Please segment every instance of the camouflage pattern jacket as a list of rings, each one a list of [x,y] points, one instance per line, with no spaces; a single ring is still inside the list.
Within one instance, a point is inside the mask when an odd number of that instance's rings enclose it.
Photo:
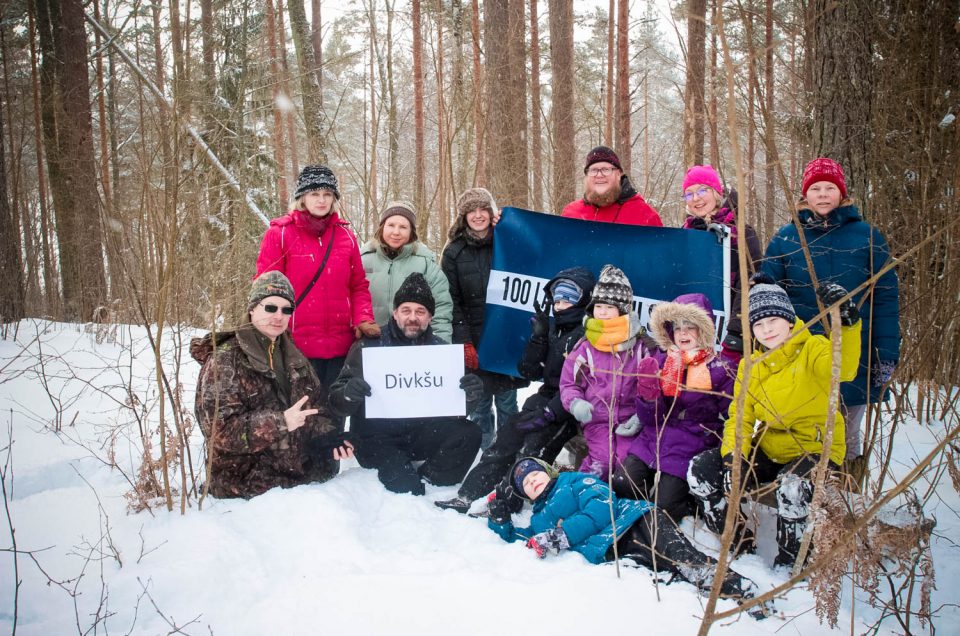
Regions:
[[[288,487],[314,481],[323,481],[334,476],[338,467],[331,454],[321,459],[311,452],[325,436],[335,435],[338,431],[327,411],[325,389],[320,384],[309,362],[295,346],[287,334],[281,334],[274,346],[250,324],[233,331],[221,331],[191,340],[191,356],[202,365],[196,395],[195,412],[212,458],[209,493],[217,497],[253,497],[277,486]],[[311,396],[303,408],[319,408],[321,412],[307,418],[305,425],[292,432],[287,431],[283,412],[304,395]],[[271,363],[285,370],[279,378]]]

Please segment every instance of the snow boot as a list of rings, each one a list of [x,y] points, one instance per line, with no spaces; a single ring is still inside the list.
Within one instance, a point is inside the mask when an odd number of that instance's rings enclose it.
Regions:
[[[442,509],[449,509],[454,510],[460,514],[464,514],[468,512],[472,504],[472,501],[467,500],[458,496],[448,500],[435,501],[434,505]]]
[[[777,533],[778,553],[774,563],[774,567],[785,567],[792,570],[798,556],[807,521],[806,517],[799,519],[788,519],[777,516]]]

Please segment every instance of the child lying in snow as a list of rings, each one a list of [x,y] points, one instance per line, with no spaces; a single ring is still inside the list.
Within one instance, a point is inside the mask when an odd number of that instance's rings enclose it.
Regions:
[[[495,498],[491,503],[488,525],[506,541],[524,540],[539,558],[568,549],[576,551],[595,564],[614,559],[614,543],[619,556],[628,557],[645,566],[670,571],[702,590],[709,590],[713,583],[716,561],[696,549],[665,515],[645,500],[618,499],[603,481],[591,474],[576,472],[557,473],[553,467],[537,459],[528,457],[517,461],[511,472],[511,483],[516,492],[533,502],[533,513],[529,528],[514,528],[505,503]],[[721,585],[721,595],[742,602],[756,595],[756,585],[750,580],[731,570],[726,575]],[[763,603],[748,610],[751,616],[762,620],[774,610],[772,604]]]

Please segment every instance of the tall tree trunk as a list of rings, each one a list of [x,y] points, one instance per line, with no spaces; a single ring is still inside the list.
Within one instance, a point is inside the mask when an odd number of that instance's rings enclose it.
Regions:
[[[59,315],[59,296],[57,288],[57,275],[50,242],[51,231],[47,201],[47,184],[43,158],[44,158],[43,127],[41,113],[43,106],[40,95],[40,72],[38,66],[37,39],[32,34],[36,33],[35,2],[28,2],[28,18],[31,64],[31,73],[34,119],[34,139],[37,161],[37,178],[41,252],[43,263],[43,294],[44,300],[43,315]]]
[[[445,88],[444,70],[445,66],[443,37],[445,16],[443,0],[437,0],[435,9],[437,24],[436,47],[437,116],[438,126],[437,132],[438,158],[437,208],[439,219],[439,231],[441,236],[446,236],[450,223],[450,212],[452,207],[449,201],[449,153],[450,149],[447,134],[448,125],[444,98]]]
[[[766,0],[765,15],[765,131],[766,152],[765,171],[765,203],[764,226],[766,230],[765,236],[770,236],[774,226],[774,219],[776,184],[775,170],[776,138],[774,124],[775,120],[774,116],[775,108],[774,60],[773,49],[774,39],[773,0]]]
[[[290,72],[287,58],[286,31],[285,26],[283,0],[277,0],[277,22],[279,38],[279,52],[281,57],[282,77],[282,89],[284,94],[288,99],[292,99],[292,92],[290,86]],[[291,183],[295,182],[300,170],[295,117],[294,113],[288,110],[285,116],[285,120],[287,135],[287,144],[290,155],[290,173]]]
[[[0,116],[0,323],[14,322],[24,318],[25,312],[23,274],[21,259],[21,247],[19,225],[15,217],[15,212],[11,207],[8,199],[5,143],[3,137],[3,118]],[[8,95],[4,95],[4,102],[7,102]],[[25,228],[28,233],[29,228]]]
[[[529,180],[527,171],[512,169],[519,165],[529,166],[527,112],[526,108],[514,108],[512,116],[508,117],[508,156],[512,158],[512,163],[505,162],[500,170],[505,171],[506,199],[512,205],[529,208]],[[526,6],[525,0],[508,0],[508,27],[509,61],[507,71],[508,95],[505,106],[527,103],[526,72],[527,59],[525,34],[526,28],[525,12]]]
[[[472,34],[473,68],[474,118],[476,163],[474,183],[482,187],[488,185],[488,178],[486,166],[486,154],[485,147],[487,132],[482,96],[484,91],[484,72],[481,63],[481,38],[478,0],[472,0],[471,27]]]
[[[306,18],[304,0],[288,0],[287,4],[299,70],[300,83],[303,113],[309,152],[311,162],[327,163],[327,158],[325,145],[326,127],[322,107],[322,96],[314,71],[316,67],[310,36],[310,28]]]
[[[315,68],[314,72],[319,93],[323,94],[323,54],[322,31],[322,0],[311,0],[311,43],[314,54]]]
[[[710,98],[708,108],[710,143],[710,164],[719,170],[720,166],[720,153],[718,127],[718,88],[719,84],[718,69],[718,47],[716,29],[718,5],[722,0],[711,0],[711,38],[710,61]]]
[[[536,210],[543,210],[542,194],[543,190],[543,162],[539,160],[542,155],[540,71],[539,22],[537,7],[537,0],[530,0],[530,38],[531,42],[530,53],[531,75],[530,73],[531,95],[531,150],[533,174],[531,205]]]
[[[756,66],[757,52],[755,43],[753,0],[747,0],[747,6],[744,18],[747,43],[747,98],[746,102],[747,114],[747,186],[749,190],[749,197],[743,197],[742,201],[757,202],[756,191],[755,167],[756,159],[756,114],[757,76]],[[756,210],[750,209],[750,215],[754,214]]]
[[[868,157],[875,84],[873,43],[876,39],[871,30],[874,24],[873,3],[867,0],[854,0],[838,3],[827,0],[812,0],[811,5],[813,20],[813,40],[806,49],[811,52],[813,89],[812,97],[813,130],[812,145],[813,155],[831,157],[844,167],[847,178],[848,191],[863,195],[867,193]]]
[[[43,122],[48,168],[56,213],[65,317],[76,320],[91,320],[96,308],[103,304],[106,293],[100,208],[94,156],[86,40],[82,3],[78,0],[37,0],[37,24],[43,56],[41,79],[42,100],[44,104]]]
[[[400,198],[400,181],[399,130],[397,100],[393,69],[393,35],[394,3],[387,0],[386,5],[387,11],[386,52],[388,133],[389,147],[389,172],[387,182],[387,191],[394,200]]]
[[[686,166],[703,163],[704,149],[704,120],[705,58],[705,32],[706,0],[689,0],[687,7],[687,25],[688,29],[687,46],[687,59],[683,137],[684,141],[684,162]]]
[[[289,200],[287,178],[284,135],[285,129],[280,103],[282,93],[281,86],[281,76],[277,43],[276,22],[273,0],[266,0],[266,36],[268,44],[270,76],[270,84],[272,88],[273,142],[277,176],[277,192],[279,201],[285,203]]]
[[[615,28],[616,0],[609,0],[607,38],[607,58],[605,84],[605,100],[604,117],[605,121],[604,130],[604,144],[609,147],[613,147],[614,143],[613,134],[615,81]]]
[[[629,174],[631,170],[632,145],[630,120],[631,116],[631,95],[629,83],[630,72],[629,63],[629,0],[618,0],[617,35],[617,71],[615,145],[624,173]]]
[[[574,70],[573,7],[572,0],[549,0],[548,4],[551,46],[550,51],[552,71],[553,100],[551,116],[553,123],[553,172],[552,207],[558,214],[564,205],[575,198],[579,181],[575,176],[576,169],[574,115]]]
[[[422,215],[418,220],[418,235],[426,236],[428,214],[425,214],[425,163],[424,148],[425,140],[424,117],[423,52],[421,4],[420,0],[412,0],[411,12],[413,33],[413,68],[415,141],[414,207]]]

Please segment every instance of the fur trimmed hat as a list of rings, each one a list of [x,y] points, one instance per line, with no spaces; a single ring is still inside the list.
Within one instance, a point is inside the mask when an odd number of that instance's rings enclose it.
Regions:
[[[809,162],[806,166],[803,173],[801,193],[806,198],[807,191],[812,184],[822,181],[831,182],[839,188],[842,199],[847,197],[847,190],[845,182],[845,176],[842,167],[836,162],[828,158],[818,158]]]
[[[546,472],[551,479],[556,479],[559,473],[553,466],[539,459],[532,457],[524,457],[516,462],[510,472],[510,483],[517,495],[523,498],[527,498],[523,486],[523,482],[526,476],[532,472],[541,471]]]
[[[404,201],[389,201],[380,215],[379,222],[380,226],[383,226],[386,220],[393,216],[402,216],[408,220],[412,228],[416,228],[416,213],[412,205]]]
[[[671,302],[656,304],[650,314],[650,324],[653,330],[653,335],[659,348],[666,351],[673,345],[674,323],[683,322],[695,325],[699,330],[698,347],[702,349],[712,349],[715,344],[715,318],[710,301],[705,295],[698,293],[692,293],[679,296]]]
[[[333,173],[328,167],[321,165],[309,165],[304,167],[298,177],[296,190],[294,194],[294,199],[298,199],[310,191],[319,190],[330,190],[338,201],[340,196],[337,179]]]
[[[591,165],[600,162],[605,162],[609,163],[622,171],[622,167],[617,154],[609,147],[600,145],[595,147],[588,152],[585,159],[584,174],[586,174]]]
[[[470,212],[478,208],[484,208],[489,210],[493,216],[498,210],[492,195],[489,191],[483,188],[477,187],[465,190],[460,196],[457,201],[456,206],[458,217],[464,217]]]
[[[793,324],[796,318],[796,313],[788,295],[784,289],[775,283],[769,276],[758,274],[752,278],[753,284],[749,292],[749,320],[751,327],[759,320],[770,317],[779,317]]]
[[[607,304],[616,306],[622,316],[631,313],[633,297],[632,286],[623,271],[610,264],[604,266],[593,290],[591,301],[586,310],[592,314],[593,308],[597,303]]]
[[[414,272],[407,277],[400,286],[394,296],[394,310],[402,304],[406,302],[412,302],[420,304],[426,308],[432,316],[435,311],[435,301],[428,283],[422,273]]]
[[[248,310],[250,310],[264,299],[271,296],[275,296],[283,298],[289,301],[292,306],[296,304],[296,298],[294,289],[288,278],[280,271],[271,270],[263,273],[253,280],[248,298]]]

